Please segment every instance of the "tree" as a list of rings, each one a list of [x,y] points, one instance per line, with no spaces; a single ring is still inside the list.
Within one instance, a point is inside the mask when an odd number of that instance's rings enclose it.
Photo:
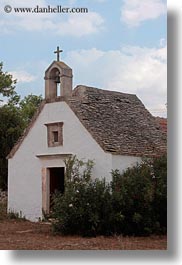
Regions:
[[[11,96],[9,102],[5,105],[0,108],[0,151],[1,149],[0,156],[0,188],[4,190],[7,189],[8,162],[6,158],[12,148],[19,138],[30,121],[42,100],[42,96],[30,95],[21,100],[19,95],[15,92],[13,96]]]
[[[19,95],[16,93],[15,88],[16,80],[13,80],[13,76],[7,73],[8,72],[3,72],[3,63],[0,63],[0,95],[8,97],[8,103],[3,106],[0,106],[0,152],[0,189],[7,189],[7,185],[8,165],[6,157],[23,132],[25,128],[28,124],[42,100],[42,96],[30,95],[21,100]]]
[[[16,80],[13,80],[13,79],[12,75],[7,73],[8,72],[3,72],[3,64],[4,63],[0,62],[0,94],[4,95],[2,96],[6,96],[8,97],[14,94],[15,84],[16,84]]]
[[[1,148],[0,157],[0,188],[4,190],[7,189],[7,183],[8,167],[8,163],[6,157],[20,136],[23,130],[23,123],[20,114],[19,110],[15,107],[13,106],[5,105],[2,107],[0,107],[0,150]]]
[[[21,100],[19,104],[20,110],[21,115],[23,120],[25,124],[26,127],[32,118],[38,107],[42,101],[43,100],[41,95],[38,95],[40,96],[29,94],[31,95],[26,96],[23,100]]]

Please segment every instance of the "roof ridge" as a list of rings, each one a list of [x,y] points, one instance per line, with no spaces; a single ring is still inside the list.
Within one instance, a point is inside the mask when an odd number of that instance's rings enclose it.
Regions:
[[[136,94],[128,93],[123,92],[115,90],[109,90],[95,87],[91,86],[83,85],[78,85],[74,88],[73,92],[73,96],[75,96],[79,94],[80,95],[82,93],[89,92],[94,92],[100,94],[116,95],[121,96],[133,96],[137,97]],[[81,93],[79,93],[80,91]]]

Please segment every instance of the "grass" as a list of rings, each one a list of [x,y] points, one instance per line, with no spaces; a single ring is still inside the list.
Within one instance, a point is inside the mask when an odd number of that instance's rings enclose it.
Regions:
[[[23,217],[21,212],[19,213],[11,211],[7,213],[7,201],[3,202],[0,202],[0,221],[6,220],[9,219],[13,219],[25,221],[27,219],[24,216]]]

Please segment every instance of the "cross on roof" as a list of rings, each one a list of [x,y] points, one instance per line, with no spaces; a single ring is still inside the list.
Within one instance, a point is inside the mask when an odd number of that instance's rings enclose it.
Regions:
[[[57,50],[53,52],[57,54],[57,61],[59,61],[60,57],[60,53],[64,51],[62,50],[61,49],[60,51],[59,46],[57,46]]]

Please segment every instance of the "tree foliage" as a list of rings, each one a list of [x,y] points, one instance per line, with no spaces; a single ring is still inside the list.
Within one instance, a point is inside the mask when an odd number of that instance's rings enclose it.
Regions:
[[[12,75],[7,73],[8,72],[3,72],[3,64],[4,63],[0,62],[0,94],[4,95],[2,96],[6,96],[8,97],[14,94],[15,84],[16,84],[16,80],[13,80],[13,79]]]
[[[0,107],[0,145],[1,150],[0,155],[0,188],[5,189],[7,189],[7,171],[8,163],[6,157],[10,151],[13,146],[20,136],[22,132],[22,120],[20,115],[19,114],[19,110],[15,107],[14,107],[6,105],[2,107]]]
[[[42,97],[40,94],[39,96],[30,94],[20,101],[19,105],[22,118],[25,124],[26,127],[31,120],[38,107],[42,101]]]
[[[12,148],[27,126],[35,112],[42,100],[42,96],[30,95],[26,96],[22,101],[20,97],[15,90],[15,86],[16,82],[11,75],[3,71],[3,65],[4,64],[0,63],[0,95],[8,97],[8,102],[4,105],[0,107],[0,151],[1,149],[0,156],[0,189],[7,189],[7,185],[8,165],[6,157]]]

